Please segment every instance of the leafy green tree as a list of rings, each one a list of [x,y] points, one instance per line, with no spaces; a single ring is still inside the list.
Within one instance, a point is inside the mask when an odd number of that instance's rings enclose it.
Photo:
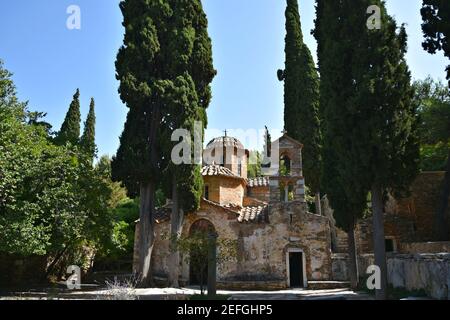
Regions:
[[[96,155],[95,132],[95,125],[96,121],[95,112],[95,102],[93,98],[91,100],[88,116],[84,125],[84,129],[83,134],[80,140],[80,145],[83,151],[85,152],[92,162]]]
[[[73,145],[78,145],[79,141],[80,133],[80,124],[81,120],[80,107],[79,96],[80,98],[80,92],[78,88],[73,97],[73,101],[71,102],[70,106],[60,130],[57,135],[55,141],[58,145],[62,145],[69,142]]]
[[[107,202],[110,196],[110,190],[93,168],[83,161],[77,148],[69,144],[58,146],[51,140],[46,126],[37,124],[37,112],[29,113],[25,104],[18,102],[14,85],[10,79],[10,74],[0,66],[0,132],[0,208],[0,251],[21,256],[40,255],[52,258],[48,268],[48,274],[52,273],[64,257],[72,257],[84,247],[99,248],[108,240],[111,228],[110,219],[107,208]],[[66,262],[73,264],[74,260]]]
[[[421,10],[422,20],[423,18],[422,30],[424,34],[425,40],[423,44],[423,48],[430,53],[434,54],[438,51],[443,51],[445,56],[450,59],[450,43],[449,39],[450,35],[450,24],[447,22],[450,21],[450,3],[445,0],[423,0],[423,5]],[[447,74],[447,78],[450,86],[450,65],[446,68]]]
[[[424,81],[415,82],[416,94],[415,100],[418,106],[418,110],[421,121],[419,128],[421,143],[421,162],[423,170],[440,170],[447,171],[443,182],[442,193],[436,212],[434,222],[434,233],[437,241],[444,241],[449,239],[449,235],[448,224],[446,214],[448,207],[449,190],[450,186],[447,180],[449,175],[450,165],[450,92],[446,86],[439,82],[434,82],[430,77]]]
[[[321,158],[322,135],[320,127],[319,110],[319,77],[310,51],[304,42],[301,27],[300,18],[297,0],[287,0],[286,17],[286,45],[285,49],[286,59],[284,71],[278,71],[278,76],[280,80],[285,82],[285,108],[284,113],[285,129],[288,135],[304,144],[303,165],[304,174],[306,178],[306,182],[309,188],[316,193],[316,213],[321,215],[320,194]]]

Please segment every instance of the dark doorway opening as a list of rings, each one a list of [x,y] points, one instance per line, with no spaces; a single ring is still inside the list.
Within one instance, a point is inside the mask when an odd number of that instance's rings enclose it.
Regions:
[[[394,239],[392,239],[386,238],[385,241],[385,248],[387,253],[391,253],[395,251],[395,246]]]
[[[290,287],[293,288],[303,288],[304,286],[303,269],[303,253],[301,252],[290,252],[289,255]]]

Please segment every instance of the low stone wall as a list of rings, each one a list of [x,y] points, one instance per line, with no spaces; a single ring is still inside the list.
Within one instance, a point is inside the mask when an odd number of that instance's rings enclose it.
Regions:
[[[396,288],[404,288],[408,290],[425,290],[430,297],[443,300],[450,300],[450,253],[443,253],[441,254],[388,254],[387,260],[388,270],[388,282]],[[348,279],[347,255],[342,254],[332,256],[333,274],[334,280],[343,281]],[[374,264],[374,258],[373,254],[361,255],[358,259],[358,267],[361,278],[366,274],[367,267]]]
[[[45,273],[47,262],[47,258],[42,256],[34,256],[24,257],[6,254],[7,253],[0,253],[0,289],[11,286],[28,286],[38,284],[45,281]]]
[[[332,279],[336,281],[347,281],[349,280],[348,267],[348,254],[339,253],[337,254],[333,254],[332,257]]]
[[[286,289],[287,285],[286,281],[217,281],[217,288],[221,290],[225,290],[248,291],[255,290],[272,291],[276,291]]]
[[[402,254],[406,254],[429,253],[450,253],[450,242],[426,242],[424,243],[405,243],[400,245],[400,251]]]

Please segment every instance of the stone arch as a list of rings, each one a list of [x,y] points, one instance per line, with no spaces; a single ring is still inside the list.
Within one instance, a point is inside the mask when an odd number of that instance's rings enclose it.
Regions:
[[[291,175],[292,165],[292,157],[286,152],[280,155],[279,163],[280,171],[280,175],[283,176],[289,176]]]
[[[202,264],[202,270],[198,270],[199,266],[196,262],[200,261],[204,261],[208,259],[207,253],[203,250],[197,248],[189,251],[189,283],[192,285],[199,285],[206,284],[208,273],[208,267]],[[206,219],[202,218],[197,220],[193,223],[191,225],[189,229],[189,237],[194,235],[207,238],[211,234],[217,235],[216,230],[212,222]]]

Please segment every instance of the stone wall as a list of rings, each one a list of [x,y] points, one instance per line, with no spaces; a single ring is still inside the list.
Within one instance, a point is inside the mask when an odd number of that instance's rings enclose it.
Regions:
[[[398,251],[408,253],[409,243],[423,243],[435,240],[433,232],[433,219],[439,199],[444,172],[424,172],[419,175],[413,183],[410,189],[411,193],[409,197],[395,199],[390,197],[385,207],[384,224],[386,238],[393,239]],[[370,218],[358,222],[356,230],[357,248],[359,253],[369,253],[373,252],[373,242],[372,219]],[[344,253],[347,251],[346,246],[346,234],[337,228],[337,243],[334,253]],[[431,248],[422,247],[424,251],[421,252],[427,252]],[[450,210],[448,210],[449,227],[450,225]],[[418,249],[411,253],[420,252],[421,251]]]
[[[35,256],[23,257],[4,253],[0,253],[0,287],[19,286],[23,285],[28,286],[44,282],[45,280],[45,272],[47,264],[47,256]]]
[[[425,242],[423,243],[411,243],[401,244],[400,248],[400,252],[405,254],[428,253],[450,253],[450,242]]]
[[[450,285],[450,253],[444,253],[442,254],[388,254],[387,260],[388,272],[388,282],[396,288],[404,288],[411,291],[418,290],[424,290],[432,298],[444,300],[450,299],[450,295],[449,291]],[[333,275],[334,279],[339,281],[348,280],[347,255],[343,254],[333,255]],[[365,254],[358,257],[358,266],[360,277],[364,276],[368,267],[374,264],[374,256],[370,254]]]
[[[411,194],[409,197],[396,199],[396,201],[388,211],[393,211],[392,213],[411,221],[414,234],[414,242],[423,242],[435,240],[433,232],[433,218],[437,209],[440,197],[442,184],[445,174],[445,172],[423,172],[415,180],[411,187]],[[450,210],[448,210],[447,215],[448,220],[450,223]],[[449,209],[450,207],[450,196],[449,198]]]

